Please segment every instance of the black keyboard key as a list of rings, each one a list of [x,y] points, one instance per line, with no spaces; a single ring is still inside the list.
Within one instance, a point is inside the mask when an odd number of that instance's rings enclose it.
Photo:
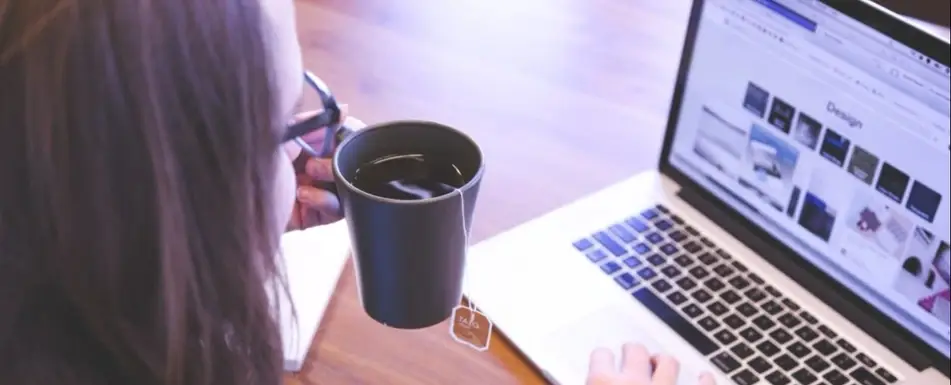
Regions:
[[[801,309],[799,305],[792,300],[788,298],[784,298],[783,300],[782,298],[782,303],[791,311],[798,311]]]
[[[778,298],[782,297],[782,294],[774,287],[770,285],[766,285],[765,287],[764,285],[764,291],[776,298]],[[797,310],[799,309],[794,309]]]
[[[726,286],[721,280],[715,277],[713,277],[704,282],[704,285],[713,292],[717,292],[725,288]]]
[[[632,289],[638,282],[637,278],[628,272],[625,272],[613,278],[620,286],[626,290]]]
[[[632,233],[625,227],[619,224],[616,224],[609,227],[609,231],[619,239],[626,243],[632,243],[637,237]]]
[[[703,289],[699,289],[694,292],[690,295],[699,303],[704,304],[712,299],[712,297],[708,292]]]
[[[835,333],[832,329],[825,325],[822,325],[818,326],[818,331],[827,337],[833,339],[837,338],[837,333]]]
[[[673,288],[671,284],[665,280],[664,279],[660,279],[655,281],[650,285],[661,294],[665,293]]]
[[[874,375],[874,374],[863,367],[861,367],[851,372],[850,375],[855,381],[862,385],[887,385],[887,383]]]
[[[759,378],[754,373],[747,369],[745,369],[730,378],[739,385],[753,385],[759,383]]]
[[[759,289],[755,287],[751,288],[744,292],[744,294],[748,299],[754,303],[758,303],[758,302],[763,300],[766,296],[764,292]]]
[[[645,238],[651,243],[656,245],[664,241],[664,240],[663,236],[659,233],[654,232],[649,234],[645,237]]]
[[[657,218],[659,216],[659,212],[655,209],[653,208],[649,208],[651,209],[647,209],[640,213],[640,216],[644,218],[649,220]]]
[[[732,264],[734,268],[738,271],[743,273],[748,272],[748,268],[745,265],[738,261],[733,261]]]
[[[717,329],[720,325],[715,319],[710,316],[706,316],[698,321],[698,323],[705,331],[711,332]]]
[[[696,282],[690,278],[685,276],[686,277],[682,277],[676,281],[676,284],[682,289],[686,291],[689,291],[693,289],[697,286]]]
[[[716,252],[717,255],[724,259],[728,260],[732,259],[732,257],[729,253],[722,249],[717,249]]]
[[[680,250],[675,245],[668,243],[666,244],[665,244],[660,247],[660,251],[664,253],[665,255],[670,256],[675,254]]]
[[[846,371],[851,369],[857,365],[857,362],[845,353],[839,353],[832,358],[832,363],[841,369]]]
[[[763,303],[761,307],[766,313],[774,316],[782,312],[783,312],[783,307],[774,301],[770,300]]]
[[[877,363],[872,359],[865,354],[863,353],[858,353],[855,357],[857,360],[867,367],[873,369],[877,367]]]
[[[722,329],[714,334],[714,338],[718,341],[724,346],[728,346],[737,340],[736,335],[725,329]]]
[[[683,232],[679,230],[675,230],[673,231],[668,233],[669,237],[676,242],[680,242],[687,238],[687,235]]]
[[[596,263],[600,262],[609,256],[603,251],[599,249],[595,249],[585,254],[587,258],[591,261]]]
[[[772,357],[779,353],[780,353],[780,348],[770,341],[766,340],[756,345],[756,348],[759,352],[767,357]]]
[[[719,369],[724,373],[728,374],[733,372],[741,367],[741,363],[734,358],[730,353],[726,352],[722,352],[711,358],[711,362]]]
[[[662,265],[667,261],[664,257],[659,254],[654,253],[646,258],[646,261],[653,265],[654,266],[658,266]]]
[[[748,280],[741,276],[735,276],[728,281],[735,289],[739,290],[743,290],[749,287],[750,283]]]
[[[626,257],[623,261],[624,264],[631,268],[635,268],[642,265],[642,262],[638,258],[634,256]]]
[[[793,378],[798,382],[803,385],[809,385],[813,384],[819,380],[816,376],[807,369],[803,368],[791,374]]]
[[[814,324],[818,323],[818,320],[813,316],[809,313],[805,311],[801,311],[803,312],[800,312],[800,317],[805,321],[810,324]]]
[[[680,217],[675,214],[670,214],[669,216],[671,220],[675,223],[679,225],[684,225],[685,223],[685,221]]]
[[[701,315],[703,314],[703,309],[694,304],[690,304],[683,308],[684,313],[689,317],[692,319],[696,318]]]
[[[593,238],[605,248],[609,252],[615,256],[619,257],[625,255],[627,251],[625,247],[618,243],[606,233],[601,231],[594,234]]]
[[[751,272],[747,276],[750,280],[758,285],[762,285],[765,284],[765,280],[763,280],[760,276],[756,274]]]
[[[745,302],[737,306],[736,310],[741,314],[749,318],[759,313],[755,306],[754,306],[748,302]]]
[[[688,251],[690,253],[694,254],[701,250],[702,246],[693,241],[690,241],[683,245],[684,249]]]
[[[777,318],[777,319],[781,325],[785,326],[786,328],[793,329],[801,324],[802,322],[795,314],[791,313],[786,313]]]
[[[784,345],[795,338],[784,329],[779,328],[770,333],[771,338],[775,341],[781,345]]]
[[[692,264],[694,263],[692,258],[685,254],[681,254],[673,259],[675,263],[682,267],[688,267]]]
[[[896,377],[891,373],[885,369],[880,367],[874,372],[877,374],[888,383],[892,384],[898,381],[898,378]]]
[[[829,356],[836,352],[839,349],[833,344],[825,339],[823,339],[813,344],[813,348],[820,354],[824,356]]]
[[[718,347],[716,343],[707,337],[687,320],[682,317],[678,313],[650,291],[646,289],[636,290],[633,296],[643,305],[652,311],[655,315],[661,319],[679,335],[703,355],[706,356],[716,351]]]
[[[640,255],[644,255],[651,251],[651,250],[650,246],[644,243],[638,243],[632,247],[632,249],[636,254]]]
[[[857,350],[852,344],[847,341],[843,339],[839,339],[836,344],[845,351],[849,353],[853,353],[857,351]]]
[[[848,384],[849,378],[839,371],[837,370],[831,370],[823,375],[823,377],[828,384],[833,385],[843,385]]]
[[[652,269],[649,267],[645,267],[637,271],[637,275],[641,277],[644,281],[652,279],[657,276],[656,272]]]
[[[698,260],[702,263],[706,265],[713,265],[717,263],[718,261],[717,257],[712,254],[708,252],[705,252],[698,256]]]
[[[820,336],[810,327],[808,326],[804,326],[794,332],[802,339],[807,342],[811,342]]]
[[[734,270],[729,266],[725,264],[721,264],[714,268],[713,271],[721,277],[726,278],[730,277],[734,272]]]
[[[762,334],[752,327],[748,327],[739,333],[742,338],[744,338],[747,342],[752,343],[756,342],[763,338]]]
[[[775,322],[765,315],[761,315],[752,320],[753,324],[757,326],[760,330],[764,331],[768,331],[776,325]]]
[[[646,232],[649,228],[646,223],[639,219],[635,218],[630,218],[625,221],[626,224],[639,233]]]
[[[667,298],[671,303],[678,306],[682,304],[688,300],[688,298],[681,292],[677,291],[668,295]]]
[[[787,346],[787,350],[791,353],[796,357],[800,359],[804,358],[812,353],[811,349],[799,341],[797,341]]]
[[[586,238],[584,238],[574,242],[573,245],[577,250],[583,252],[589,249],[594,246],[594,243],[590,240]]]
[[[785,371],[789,372],[790,371],[799,365],[799,362],[788,354],[783,354],[774,359],[774,363],[778,366]]]
[[[773,365],[767,360],[762,357],[757,357],[749,362],[749,366],[756,372],[760,374],[764,374],[773,368]]]
[[[714,315],[719,317],[728,312],[729,312],[729,308],[720,301],[715,301],[707,306],[707,310]]]
[[[661,271],[667,277],[672,279],[677,277],[681,274],[681,270],[677,267],[672,265],[669,265],[662,268]]]
[[[729,327],[735,330],[740,328],[746,324],[745,320],[744,320],[735,314],[731,314],[723,319],[724,323]]]
[[[720,294],[721,299],[723,299],[727,304],[732,305],[738,302],[743,299],[736,292],[732,290],[728,290]]]
[[[655,207],[658,211],[663,213],[666,214],[670,214],[670,210],[662,204],[657,204]]]
[[[611,261],[609,261],[599,266],[601,270],[605,272],[607,274],[612,274],[620,270],[621,266],[615,262]]]
[[[673,223],[664,219],[662,219],[655,222],[655,227],[663,231],[666,231],[673,227]]]
[[[821,373],[827,369],[831,366],[827,361],[820,356],[814,355],[806,360],[805,364],[815,372],[817,373]]]
[[[688,225],[684,228],[686,232],[693,236],[697,236],[700,234],[698,230],[691,226]]]
[[[699,280],[699,279],[703,279],[708,276],[709,276],[709,272],[704,268],[701,266],[695,266],[689,270],[689,273],[695,278]]]
[[[712,241],[705,237],[700,237],[700,242],[706,246],[712,248],[716,247],[716,246]]]
[[[731,348],[730,351],[737,357],[742,360],[755,354],[754,350],[746,344],[741,342]]]
[[[787,385],[791,383],[791,380],[783,373],[779,371],[775,371],[765,377],[766,381],[771,385]]]

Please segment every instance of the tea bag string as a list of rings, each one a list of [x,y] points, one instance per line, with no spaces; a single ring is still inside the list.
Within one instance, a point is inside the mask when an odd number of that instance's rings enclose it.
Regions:
[[[458,193],[460,202],[460,215],[461,225],[463,232],[463,240],[464,238],[463,249],[464,268],[463,275],[463,294],[465,295],[468,291],[468,258],[469,236],[468,228],[466,223],[465,198],[462,190],[458,188],[454,188],[457,193]],[[467,298],[469,313],[469,322],[474,321],[476,309],[472,301],[471,296]]]

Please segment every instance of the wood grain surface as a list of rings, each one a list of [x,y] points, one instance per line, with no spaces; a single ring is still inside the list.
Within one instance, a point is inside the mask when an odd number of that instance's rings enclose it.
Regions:
[[[297,21],[307,67],[324,79],[342,103],[349,104],[351,114],[369,123],[408,118],[439,121],[470,133],[486,153],[487,171],[479,199],[472,240],[482,240],[652,166],[656,161],[683,40],[690,1],[678,0],[297,0]],[[489,352],[478,353],[450,339],[447,322],[421,331],[399,331],[378,325],[362,313],[351,266],[347,266],[302,372],[286,377],[286,385],[319,384],[542,384],[542,378],[497,333]]]

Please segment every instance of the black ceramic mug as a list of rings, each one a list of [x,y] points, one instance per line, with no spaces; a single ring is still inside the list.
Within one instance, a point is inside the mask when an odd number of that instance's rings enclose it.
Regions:
[[[448,319],[461,300],[468,235],[485,165],[480,148],[470,137],[455,129],[438,123],[419,121],[398,121],[370,126],[349,134],[339,145],[333,157],[333,168],[337,190],[349,229],[360,295],[365,312],[373,319],[387,326],[404,329],[415,329],[429,327]],[[403,154],[430,154],[441,161],[450,162],[458,171],[462,183],[448,194],[423,199],[405,200],[376,195],[358,188],[355,182],[360,168],[383,158]]]

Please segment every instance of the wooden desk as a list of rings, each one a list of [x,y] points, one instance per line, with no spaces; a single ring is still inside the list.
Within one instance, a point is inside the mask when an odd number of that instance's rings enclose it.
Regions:
[[[653,165],[658,153],[690,5],[688,0],[298,0],[298,24],[307,66],[324,79],[342,102],[350,104],[350,112],[369,123],[404,118],[421,118],[443,122],[467,131],[483,146],[488,167],[477,208],[472,241],[482,240]],[[477,353],[450,340],[446,323],[422,331],[399,331],[380,326],[364,315],[357,297],[352,268],[347,267],[302,373],[287,378],[286,384],[538,384],[544,382],[510,346],[496,335],[489,353]]]

